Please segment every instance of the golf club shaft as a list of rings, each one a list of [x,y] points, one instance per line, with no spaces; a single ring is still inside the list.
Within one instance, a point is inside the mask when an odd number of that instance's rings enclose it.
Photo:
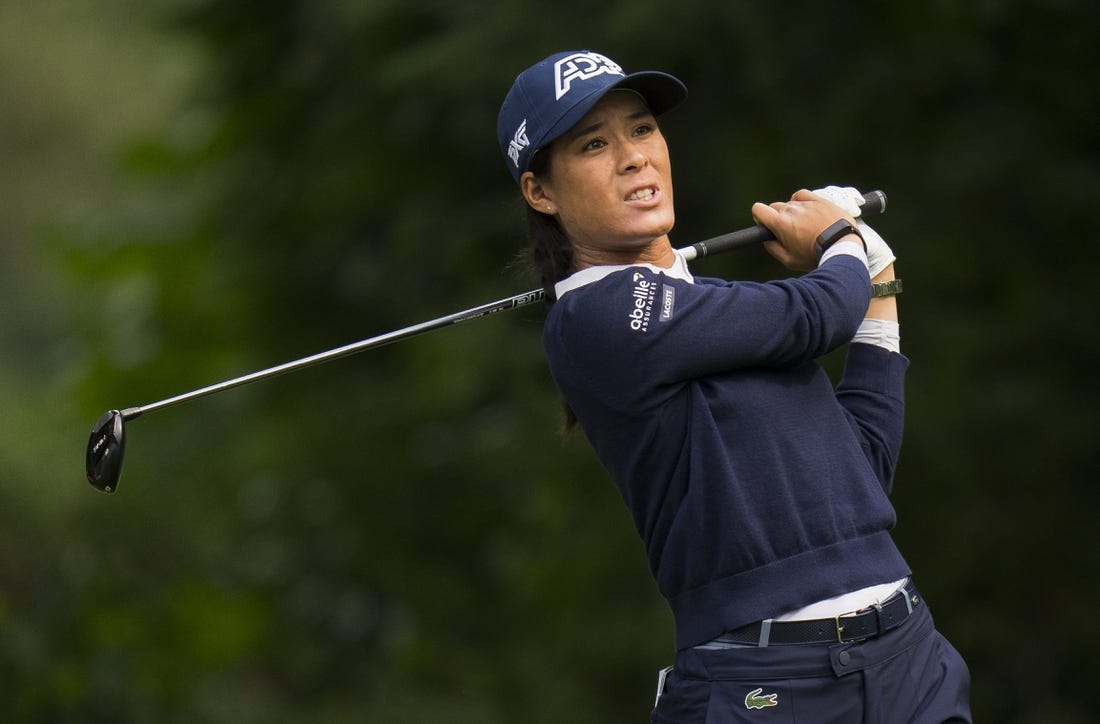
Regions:
[[[366,339],[337,348],[238,377],[142,406],[128,408],[120,411],[125,420],[131,420],[144,414],[260,380],[269,378],[306,368],[402,340],[450,325],[540,301],[544,296],[543,290],[538,289],[499,300],[442,317]]]
[[[125,421],[134,419],[144,414],[264,379],[303,369],[389,344],[444,327],[495,313],[528,305],[543,300],[545,296],[543,289],[536,289],[418,324],[228,380],[142,406],[127,408],[119,411]],[[756,225],[748,228],[711,238],[677,250],[688,261],[701,257],[763,242],[773,238],[772,233],[763,225]],[[863,214],[880,213],[885,210],[886,196],[881,190],[863,194],[866,201],[862,208]]]

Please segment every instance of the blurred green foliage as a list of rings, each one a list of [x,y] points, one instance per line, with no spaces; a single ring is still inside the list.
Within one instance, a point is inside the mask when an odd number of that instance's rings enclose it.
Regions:
[[[1098,339],[1088,272],[1099,256],[1088,217],[1100,190],[1099,5],[1083,1],[825,4],[805,2],[591,3],[175,0],[156,3],[56,0],[0,6],[0,405],[0,720],[19,721],[644,722],[657,669],[671,660],[671,624],[622,505],[581,437],[559,438],[559,406],[540,351],[540,310],[513,311],[132,421],[121,492],[106,498],[81,481],[81,455],[92,422],[106,408],[136,405],[535,287],[520,262],[524,215],[495,145],[495,111],[516,72],[557,49],[595,47],[632,69],[668,69],[688,83],[690,101],[663,120],[677,169],[678,245],[747,225],[749,205],[832,182],[887,190],[892,206],[877,225],[899,254],[905,351],[912,359],[907,440],[895,489],[900,541],[944,630],[972,665],[975,713],[982,722],[1086,722],[1099,710],[1090,651],[1097,644],[1095,512]],[[782,272],[761,250],[749,250],[700,262],[699,273],[764,279]]]

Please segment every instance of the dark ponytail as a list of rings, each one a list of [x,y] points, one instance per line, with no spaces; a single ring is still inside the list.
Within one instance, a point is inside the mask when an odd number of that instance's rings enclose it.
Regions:
[[[530,260],[540,277],[546,296],[547,304],[552,305],[556,300],[555,283],[574,273],[572,248],[568,238],[555,217],[537,210],[527,204],[527,214]],[[541,150],[533,155],[529,170],[537,177],[549,179],[549,151]]]
[[[546,295],[548,306],[556,301],[555,284],[573,273],[573,252],[569,241],[555,217],[527,206],[527,215],[531,262],[538,274]]]
[[[573,250],[569,240],[555,216],[535,210],[528,203],[527,208],[528,231],[530,244],[529,252],[531,262],[538,274],[545,293],[546,304],[549,306],[556,302],[555,284],[575,272]],[[533,157],[530,170],[537,176],[548,177],[549,171],[546,152],[537,152]],[[569,433],[576,425],[577,419],[568,404],[564,404],[564,431]]]

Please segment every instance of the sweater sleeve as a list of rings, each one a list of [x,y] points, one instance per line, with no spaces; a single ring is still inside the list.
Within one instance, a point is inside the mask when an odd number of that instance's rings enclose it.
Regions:
[[[856,343],[849,346],[843,374],[836,390],[837,397],[871,467],[886,493],[892,492],[893,478],[901,447],[904,427],[904,378],[908,365],[908,359],[902,355],[873,345]]]
[[[861,322],[869,301],[870,287],[865,266],[853,256],[838,256],[802,277],[765,283],[700,280],[693,284],[638,267],[615,274],[564,296],[554,307],[561,323],[550,325],[559,338],[554,346],[564,357],[556,362],[567,364],[588,380],[587,389],[614,407],[627,410],[641,404],[660,404],[662,396],[686,381],[750,367],[787,368],[813,360],[849,342]]]

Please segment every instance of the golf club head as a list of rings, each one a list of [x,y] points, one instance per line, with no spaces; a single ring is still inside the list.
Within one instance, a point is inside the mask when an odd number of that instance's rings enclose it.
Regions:
[[[120,477],[125,447],[125,419],[119,410],[110,410],[102,415],[94,425],[89,440],[86,455],[86,472],[89,483],[99,490],[108,493],[115,492]]]

